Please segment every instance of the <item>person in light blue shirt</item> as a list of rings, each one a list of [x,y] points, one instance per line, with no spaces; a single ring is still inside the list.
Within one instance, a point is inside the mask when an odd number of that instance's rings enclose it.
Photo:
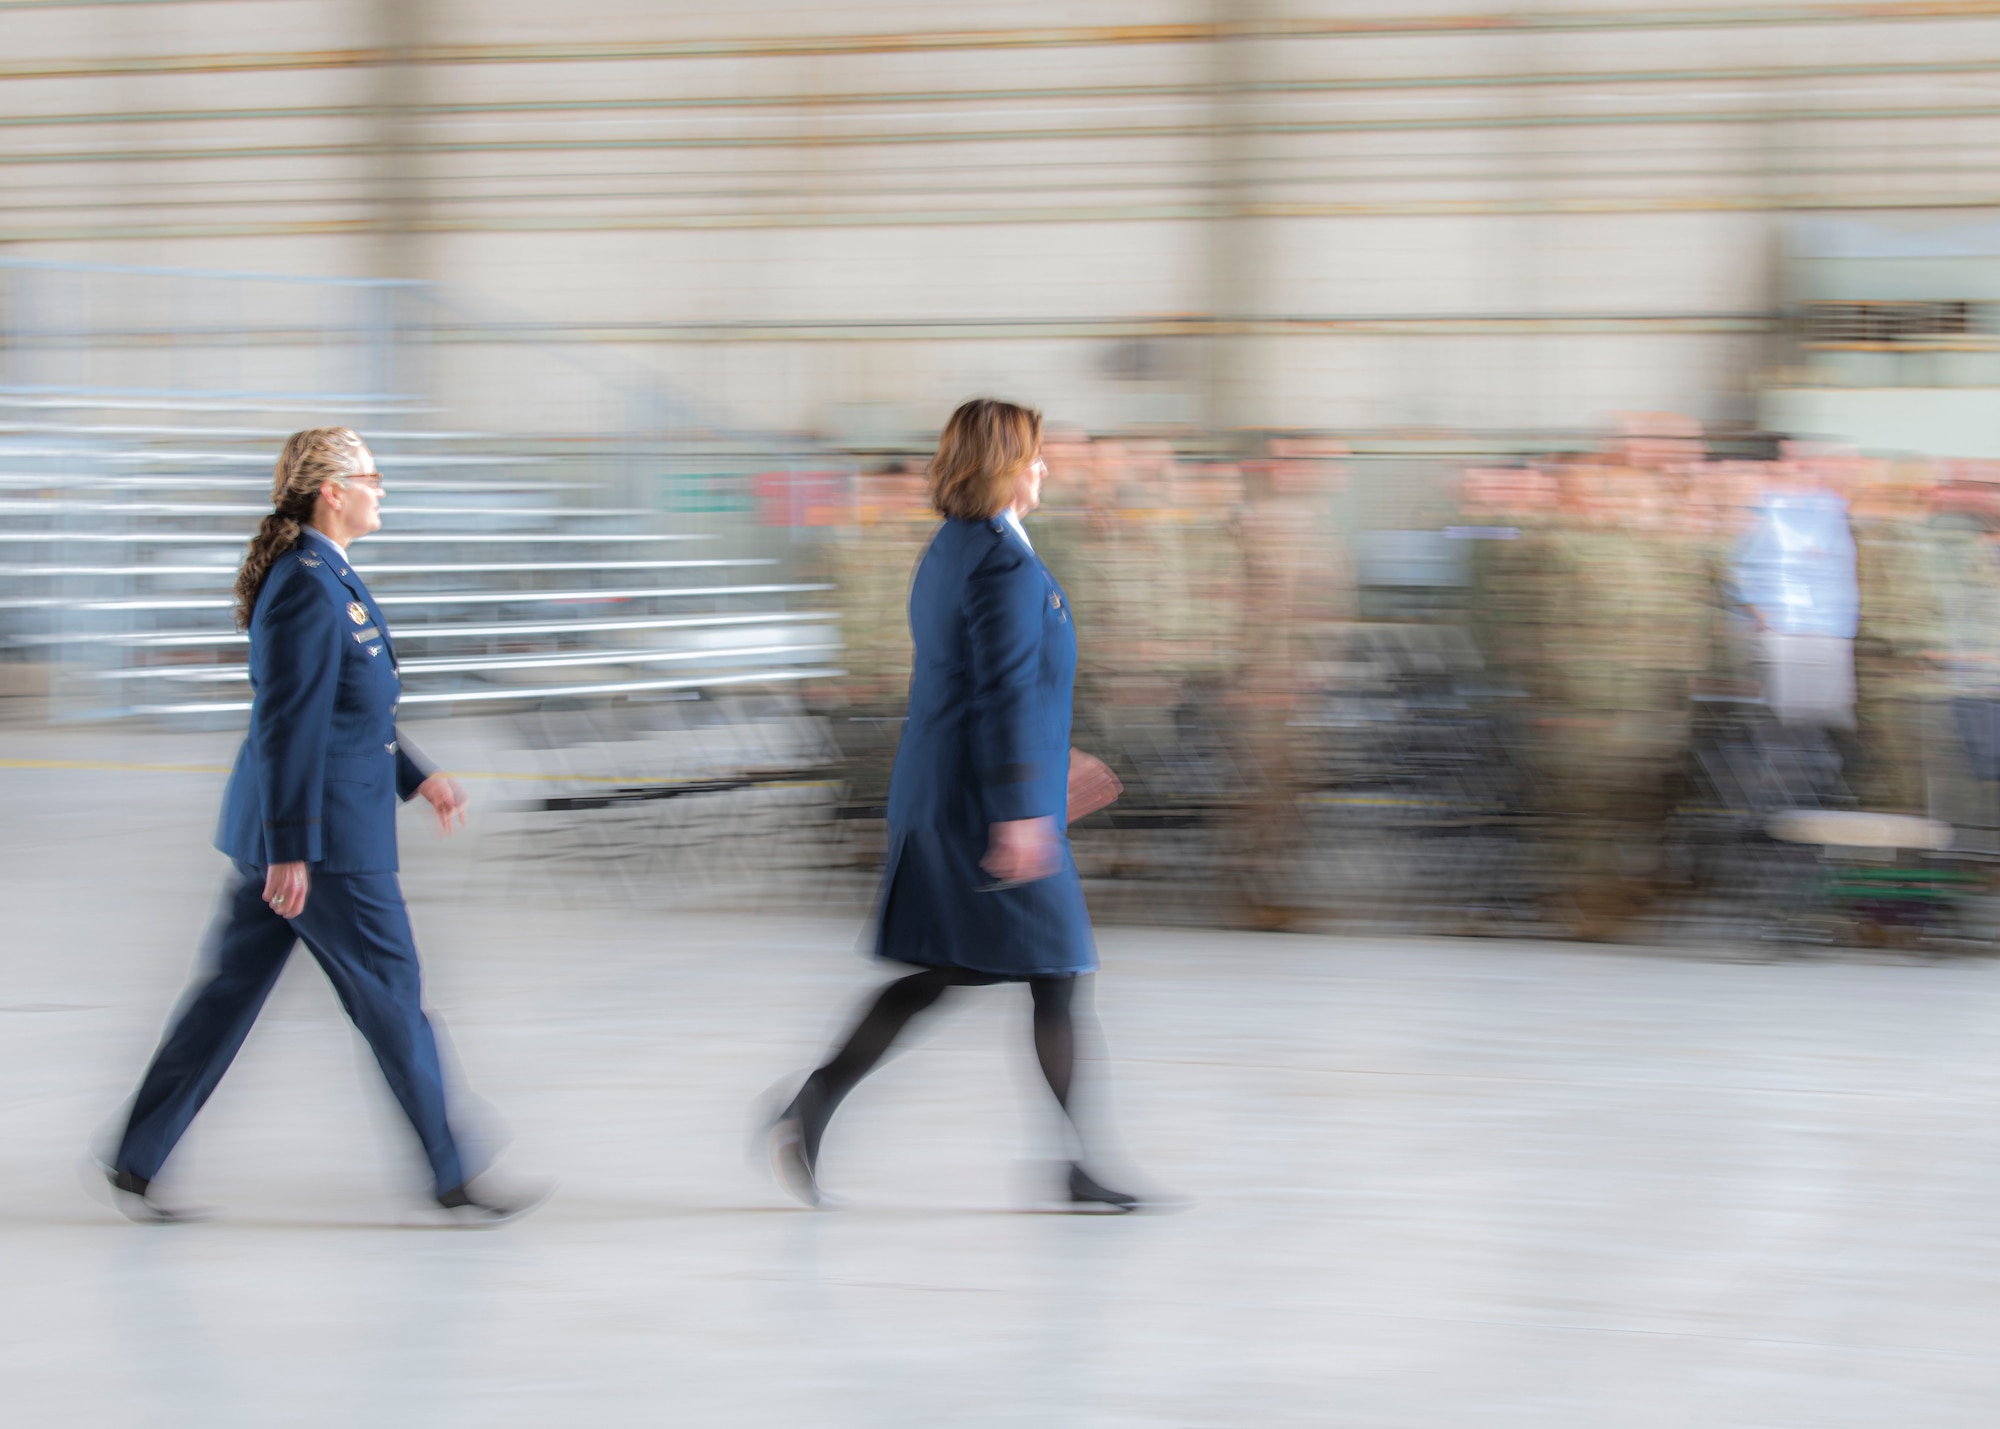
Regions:
[[[1755,523],[1739,544],[1735,560],[1738,597],[1757,617],[1760,628],[1786,635],[1816,635],[1852,640],[1858,625],[1859,603],[1855,546],[1843,497],[1823,489],[1768,493],[1757,502]]]
[[[1853,644],[1860,612],[1856,552],[1845,500],[1833,491],[1804,482],[1768,490],[1756,503],[1753,524],[1739,542],[1733,559],[1735,594],[1755,622],[1765,664],[1765,701],[1783,724],[1851,729],[1854,699]]]

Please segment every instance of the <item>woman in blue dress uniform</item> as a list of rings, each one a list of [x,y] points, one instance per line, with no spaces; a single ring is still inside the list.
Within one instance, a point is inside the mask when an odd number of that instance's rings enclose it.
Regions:
[[[1042,475],[1039,412],[980,399],[959,407],[945,428],[930,470],[932,504],[946,518],[918,565],[908,603],[915,653],[907,717],[893,768],[888,808],[890,847],[878,906],[876,955],[918,969],[888,985],[872,1002],[843,1046],[810,1076],[773,1128],[772,1159],[783,1184],[808,1205],[819,1203],[815,1169],[823,1132],[840,1101],[875,1065],[907,1023],[955,987],[1026,981],[1032,993],[1034,1043],[1041,1070],[1066,1116],[1071,1110],[1077,989],[1098,964],[1088,916],[1065,831],[1069,801],[1071,700],[1077,643],[1064,591],[1035,554],[1019,518],[1037,506]],[[1078,1208],[1131,1210],[1136,1198],[1105,1188],[1072,1160],[1068,1196]]]
[[[445,832],[463,821],[464,793],[397,733],[394,716],[401,687],[387,622],[345,554],[350,542],[379,528],[382,485],[369,450],[350,428],[322,428],[293,434],[276,464],[272,512],[263,519],[237,578],[238,624],[248,629],[253,702],[249,729],[229,781],[216,842],[236,870],[213,929],[205,967],[144,1076],[109,1175],[121,1209],[138,1220],[175,1218],[153,1195],[152,1180],[230,1065],[297,941],[304,940],[369,1045],[423,1147],[439,1204],[464,1220],[498,1222],[528,1207],[474,1195],[447,1112],[436,1042],[420,1001],[420,969],[397,876],[396,804],[421,795]]]

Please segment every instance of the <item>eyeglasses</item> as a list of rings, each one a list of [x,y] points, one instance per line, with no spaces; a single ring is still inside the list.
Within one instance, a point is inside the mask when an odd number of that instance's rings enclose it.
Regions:
[[[367,486],[379,494],[383,491],[383,478],[379,471],[353,474],[338,478],[343,484],[359,484]]]

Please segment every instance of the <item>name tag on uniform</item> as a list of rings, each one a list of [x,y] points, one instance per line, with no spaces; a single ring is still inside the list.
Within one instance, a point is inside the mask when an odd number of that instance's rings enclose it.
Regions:
[[[365,644],[369,641],[379,638],[379,631],[376,627],[370,626],[360,631],[355,632],[353,637],[359,644]]]

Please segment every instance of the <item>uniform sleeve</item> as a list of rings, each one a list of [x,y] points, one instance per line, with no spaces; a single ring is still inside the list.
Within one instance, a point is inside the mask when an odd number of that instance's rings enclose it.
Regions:
[[[396,790],[399,799],[406,802],[415,796],[422,783],[437,771],[437,766],[416,747],[406,739],[398,727],[395,733]]]
[[[974,763],[985,817],[989,823],[1025,819],[1038,813],[1032,804],[1035,785],[1045,773],[1038,761],[1040,716],[1038,682],[1042,635],[1041,606],[1046,585],[1036,567],[1009,542],[1003,542],[970,576],[966,599],[971,687],[971,728]]]
[[[316,580],[308,578],[272,579],[265,595],[270,608],[258,610],[261,666],[251,717],[257,760],[265,852],[269,863],[316,861],[324,857],[321,824],[324,771],[342,652],[336,609]]]

